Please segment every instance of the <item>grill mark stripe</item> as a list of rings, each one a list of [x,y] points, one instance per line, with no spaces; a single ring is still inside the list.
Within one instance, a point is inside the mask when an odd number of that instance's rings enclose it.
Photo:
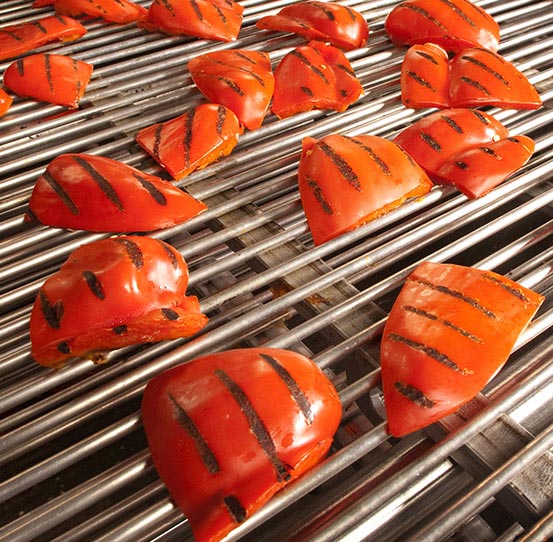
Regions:
[[[300,86],[300,90],[305,94],[310,97],[313,97],[314,95],[313,91],[308,87],[304,86]]]
[[[0,32],[7,35],[16,41],[21,42],[25,41],[15,32],[7,30],[4,30],[0,29]]]
[[[87,171],[108,199],[119,211],[123,211],[124,207],[116,192],[108,180],[95,169],[83,156],[73,155],[74,161],[82,168]]]
[[[501,156],[496,153],[492,148],[484,146],[477,148],[484,153],[495,158],[499,160],[501,159]]]
[[[255,66],[259,65],[257,64],[259,63],[245,54],[239,51],[234,51],[235,56],[237,56],[243,60],[250,63]]]
[[[289,468],[278,456],[275,445],[265,425],[255,410],[253,406],[241,387],[225,372],[218,367],[214,372],[228,390],[241,409],[249,424],[251,430],[273,467],[278,481],[281,481],[290,479]]]
[[[163,249],[166,253],[174,269],[178,269],[179,265],[179,263],[176,255],[173,248],[171,246],[160,240],[158,240],[158,241]]]
[[[323,153],[328,156],[337,168],[339,169],[340,173],[348,183],[357,191],[362,191],[358,177],[347,161],[333,150],[328,144],[323,141],[319,141],[319,146]]]
[[[325,75],[321,70],[321,69],[314,65],[307,57],[297,50],[293,50],[288,54],[291,54],[297,58],[316,74],[316,75],[320,77],[326,85],[329,85],[329,82]]]
[[[475,88],[483,93],[488,96],[492,95],[491,94],[489,90],[479,82],[473,79],[466,76],[460,76],[459,80]]]
[[[190,164],[191,148],[193,136],[193,127],[196,109],[192,109],[185,119],[184,129],[183,146],[183,150],[185,166],[189,168]]]
[[[494,77],[507,87],[510,87],[510,84],[508,80],[504,78],[502,74],[498,72],[483,62],[477,59],[470,56],[462,56],[461,59],[478,67],[487,73],[491,74]]]
[[[430,15],[428,11],[418,6],[409,4],[405,4],[403,8],[411,10],[425,18],[429,20],[433,24],[445,32],[449,32],[449,30],[441,21]]]
[[[491,121],[479,111],[474,109],[470,109],[469,111],[476,116],[479,121],[486,125],[492,124],[491,123]]]
[[[134,173],[134,176],[140,184],[148,193],[157,204],[164,206],[167,204],[167,200],[165,196],[154,184],[138,174]]]
[[[127,252],[127,253],[130,258],[132,263],[137,269],[141,269],[144,263],[143,254],[141,250],[137,244],[127,238],[123,237],[118,237],[120,238],[116,238],[116,241],[122,244]]]
[[[449,127],[453,129],[456,133],[461,134],[465,133],[464,132],[462,128],[455,120],[450,117],[449,117],[445,115],[441,116],[442,121],[443,120],[447,123]]]
[[[441,152],[442,148],[440,144],[429,134],[421,131],[419,134],[422,140],[428,145],[435,151],[437,152]]]
[[[436,65],[438,65],[438,61],[430,54],[425,52],[426,51],[416,51],[416,54],[421,57],[427,60]]]
[[[415,404],[420,407],[428,409],[434,407],[435,404],[436,403],[429,398],[418,388],[409,384],[402,382],[397,381],[394,384],[395,389],[402,395]]]
[[[223,130],[227,115],[227,110],[224,106],[220,105],[219,105],[217,110],[216,129],[217,134],[221,137],[223,137]]]
[[[476,23],[459,7],[449,0],[441,0],[442,4],[443,3],[462,19],[466,22],[472,27],[476,29],[477,27]]]
[[[484,273],[481,275],[483,279],[490,281],[499,286],[512,295],[521,300],[527,303],[531,300],[521,291],[515,287],[500,280],[494,276]]]
[[[490,310],[483,306],[474,298],[467,296],[460,292],[449,288],[445,286],[429,282],[422,279],[417,279],[409,278],[408,280],[412,281],[444,294],[449,295],[468,304],[486,316],[492,319],[497,319],[497,316]]]
[[[50,55],[45,53],[44,58],[44,59],[46,79],[48,83],[50,90],[51,93],[54,94],[54,86],[52,73],[51,68]]]
[[[75,76],[75,100],[77,101],[79,97],[81,89],[81,80],[79,79],[78,68],[78,63],[76,59],[73,59],[72,65],[74,74]]]
[[[314,417],[309,400],[290,373],[288,371],[278,360],[271,356],[261,353],[260,357],[264,359],[276,372],[285,384],[306,419],[308,424],[312,424]]]
[[[393,342],[404,344],[414,350],[421,352],[448,368],[463,375],[467,374],[468,371],[460,367],[450,358],[444,353],[439,351],[435,348],[413,340],[398,334],[391,333],[386,337]]]
[[[79,215],[80,211],[75,203],[67,192],[48,171],[45,171],[42,176],[49,186],[53,189],[56,194],[73,215]]]
[[[174,7],[173,6],[169,0],[161,0],[161,1],[157,3],[161,3],[174,18],[176,15],[174,11]]]
[[[164,126],[162,125],[164,124],[158,124],[156,128],[154,136],[154,140],[153,153],[155,157],[159,158],[159,154],[161,142],[161,138]]]
[[[215,9],[217,13],[219,18],[225,27],[228,28],[228,22],[226,17],[224,13],[216,4],[212,4]]]
[[[248,74],[256,80],[261,86],[265,88],[265,81],[256,73],[252,69],[227,63],[222,61],[216,60],[211,60],[212,63],[228,68],[232,70],[238,70]]]
[[[335,17],[334,13],[330,10],[323,4],[316,2],[312,2],[311,5],[317,8],[324,13],[324,14],[330,21],[334,21]]]
[[[100,300],[105,300],[105,292],[101,283],[97,276],[93,272],[89,270],[84,270],[82,275],[86,282],[89,288],[95,297]]]
[[[418,75],[416,72],[410,70],[406,72],[407,76],[419,84],[427,88],[433,92],[437,92],[434,86],[425,79]]]
[[[463,336],[475,342],[482,343],[482,339],[468,331],[458,326],[449,320],[443,319],[438,316],[434,314],[419,308],[412,306],[408,305],[404,305],[402,309],[428,319],[439,323],[454,330]]]
[[[48,30],[42,25],[40,21],[33,21],[31,24],[41,32],[41,33],[46,34],[48,33]]]
[[[188,434],[192,439],[204,465],[210,474],[214,474],[219,472],[220,468],[219,464],[213,452],[196,425],[190,416],[186,411],[176,400],[171,394],[167,394],[169,399],[173,405],[175,410],[175,418],[178,423]]]
[[[199,21],[203,21],[203,16],[199,7],[196,1],[194,0],[190,0],[190,4],[192,7]]]
[[[387,163],[378,155],[374,151],[373,149],[361,141],[355,138],[347,138],[349,139],[365,152],[369,154],[370,157],[376,164],[379,167],[383,174],[388,176],[391,175],[391,170]]]
[[[178,320],[179,316],[177,312],[170,308],[161,308],[161,311],[163,315],[166,319],[170,321],[174,321]]]
[[[60,329],[61,320],[63,316],[64,310],[63,303],[59,301],[53,304],[49,301],[43,289],[39,289],[39,298],[41,311],[47,323],[51,328],[56,329]]]
[[[23,59],[20,59],[16,61],[16,68],[18,72],[19,76],[23,77],[25,72],[24,62]]]
[[[242,523],[246,518],[247,514],[246,510],[242,504],[236,496],[232,495],[228,495],[223,498],[223,501],[226,506],[229,513],[233,519],[237,523]]]
[[[309,187],[312,191],[315,198],[320,205],[322,210],[324,214],[329,215],[333,215],[333,210],[331,206],[325,199],[322,192],[321,188],[315,179],[311,178],[307,178],[306,181]]]

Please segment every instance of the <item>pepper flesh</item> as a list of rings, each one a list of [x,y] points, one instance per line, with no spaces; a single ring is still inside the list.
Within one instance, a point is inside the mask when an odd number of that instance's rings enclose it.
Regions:
[[[417,267],[407,279],[393,306],[384,328],[381,346],[382,379],[389,431],[393,435],[399,437],[425,427],[451,413],[470,400],[481,390],[505,363],[518,337],[533,317],[543,300],[542,296],[505,277],[492,272],[451,264],[424,262]]]
[[[299,186],[302,203],[314,243],[318,245],[388,212],[409,198],[423,195],[431,189],[432,184],[420,167],[393,142],[374,136],[363,135],[355,137],[334,134],[317,141],[313,138],[304,138],[298,173]]]
[[[154,464],[172,496],[189,520],[194,536],[198,542],[216,542],[249,517],[269,500],[274,493],[312,467],[326,455],[341,418],[341,405],[333,385],[312,361],[294,352],[267,348],[251,348],[217,353],[193,360],[154,377],[145,388],[142,404],[142,418]]]
[[[357,11],[347,6],[331,2],[303,1],[285,7],[276,14],[263,17],[256,22],[256,26],[261,29],[268,30],[290,32],[300,35],[309,40],[315,40],[325,42],[345,50],[351,50],[365,46],[368,40],[369,28],[365,18]]]
[[[55,0],[54,7],[57,13],[72,16],[85,16],[104,19],[105,21],[120,24],[124,24],[143,20],[147,15],[147,10],[141,5],[129,0]]]
[[[96,353],[140,343],[159,341],[191,336],[205,326],[208,318],[200,313],[199,302],[195,296],[186,296],[188,281],[188,269],[185,261],[178,251],[163,241],[147,237],[133,236],[123,236],[101,240],[83,245],[73,251],[58,272],[49,277],[40,288],[32,309],[30,322],[31,356],[41,365],[59,367],[72,357],[92,357],[96,362],[102,359]]]
[[[11,106],[13,102],[13,98],[6,92],[2,89],[0,89],[0,116],[1,116],[5,115]]]
[[[169,227],[183,222],[205,210],[205,205],[166,181],[109,158],[84,154],[63,154],[52,160],[35,184],[29,204],[29,218],[50,226],[101,232],[128,232],[149,231]]]
[[[63,55],[43,53],[39,53],[22,58],[10,64],[4,73],[3,82],[6,87],[22,97],[28,97],[39,101],[43,101],[72,108],[77,108],[80,101],[84,95],[92,74],[93,68],[91,64]]]

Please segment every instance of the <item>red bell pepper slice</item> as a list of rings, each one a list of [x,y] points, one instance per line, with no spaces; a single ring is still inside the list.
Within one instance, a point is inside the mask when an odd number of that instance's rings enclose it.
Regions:
[[[423,195],[431,189],[432,184],[420,167],[395,143],[379,137],[366,135],[351,137],[336,134],[325,137],[318,141],[312,138],[304,138],[298,173],[299,185],[302,204],[315,245],[319,245],[343,233],[354,229],[363,224],[388,212],[409,198]]]
[[[406,53],[402,63],[400,81],[402,102],[406,107],[415,108],[423,108],[428,107],[445,108],[449,107],[449,59],[446,51],[438,45],[429,43],[412,45]]]
[[[13,104],[13,99],[7,92],[2,89],[0,89],[0,116],[1,116],[5,115],[11,106],[12,102]]]
[[[275,84],[269,56],[266,52],[241,49],[233,49],[210,52],[199,56],[191,60],[188,65],[189,71],[200,92],[210,101],[224,105],[234,112],[242,124],[250,130],[260,127],[267,112],[273,93]]]
[[[31,7],[36,8],[44,7],[49,6],[53,6],[55,2],[55,0],[34,0]]]
[[[0,60],[12,58],[52,42],[58,41],[65,42],[77,40],[88,32],[85,27],[77,21],[69,17],[59,16],[50,16],[35,21],[6,26],[0,28]]]
[[[180,116],[142,129],[136,135],[137,142],[176,179],[181,179],[193,171],[203,168],[223,156],[230,154],[236,145],[242,132],[242,128],[235,114],[225,106],[216,104],[203,104]]]
[[[315,40],[325,42],[345,50],[350,50],[362,47],[366,45],[369,33],[369,27],[363,15],[350,7],[333,2],[303,1],[285,7],[276,14],[263,17],[256,22],[256,26],[260,29],[295,33],[302,36],[308,40]]]
[[[466,107],[495,106],[508,109],[537,109],[542,105],[542,101],[537,91],[522,72],[498,54],[481,48],[470,48],[462,51],[453,58],[450,63],[450,107]]]
[[[462,150],[478,145],[486,145],[508,136],[508,130],[492,116],[482,111],[470,109],[448,109],[432,113],[409,126],[397,135],[393,140],[411,155],[414,159],[428,174],[433,179],[438,178],[438,170],[449,157]]]
[[[205,210],[205,205],[166,181],[109,158],[83,154],[63,154],[51,161],[46,170],[37,180],[29,202],[29,218],[50,226],[101,232],[128,232],[149,231],[169,227],[183,222]]]
[[[298,47],[284,56],[275,70],[275,88],[273,97],[272,110],[277,117],[283,118],[314,109],[329,109],[341,112],[345,110],[364,93],[360,82],[357,78],[349,61],[341,50],[333,46],[317,41],[313,41],[306,45]]]
[[[327,454],[341,418],[341,406],[336,390],[321,370],[310,360],[295,352],[266,348],[251,348],[217,353],[193,360],[154,377],[145,388],[142,404],[142,417],[154,465],[175,501],[187,517],[196,540],[203,542],[216,542],[241,523],[270,499],[274,493],[315,465]]]
[[[469,0],[405,0],[391,10],[385,21],[385,28],[390,38],[395,45],[412,45],[418,43],[434,43],[449,51],[455,52],[468,47],[481,47],[496,51],[499,43],[499,26],[493,18],[486,11]]]
[[[441,183],[452,184],[469,198],[477,198],[483,196],[498,185],[523,166],[530,158],[534,151],[534,141],[528,137],[523,135],[505,138],[485,145],[478,145],[464,149],[453,155],[438,169],[437,174]]]
[[[147,14],[147,9],[136,3],[129,0],[54,0],[54,7],[57,13],[72,16],[86,16],[96,18],[101,18],[106,21],[119,24],[123,24],[140,21],[146,18]]]
[[[205,326],[208,318],[200,313],[199,302],[195,296],[186,296],[188,281],[188,269],[185,261],[178,251],[163,241],[147,237],[123,236],[101,240],[83,245],[72,252],[58,272],[49,277],[40,288],[32,309],[30,323],[31,355],[41,365],[58,367],[74,356],[88,357],[98,362],[103,360],[101,352],[139,343],[153,342],[191,336]]]
[[[398,437],[425,427],[451,413],[470,400],[486,385],[506,361],[518,337],[533,317],[543,300],[542,296],[497,273],[457,265],[426,262],[418,266],[408,278],[393,306],[384,329],[381,346],[382,381],[390,434]]]
[[[27,97],[40,101],[44,101],[76,109],[85,92],[93,70],[93,65],[64,55],[40,53],[22,58],[10,64],[5,71],[3,81],[5,86],[20,96]]]
[[[243,6],[233,0],[154,0],[148,10],[148,17],[139,24],[149,30],[162,32],[173,35],[186,35],[208,40],[214,40],[227,42],[236,40],[242,25]]]

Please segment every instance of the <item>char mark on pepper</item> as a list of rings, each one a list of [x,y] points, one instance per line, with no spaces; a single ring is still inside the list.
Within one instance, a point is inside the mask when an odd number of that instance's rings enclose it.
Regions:
[[[436,65],[438,65],[438,61],[430,54],[429,54],[424,51],[416,51],[416,54],[421,57],[427,60]]]
[[[476,23],[471,19],[467,13],[466,13],[450,0],[439,0],[443,3],[453,11],[457,15],[466,22],[472,27],[476,29],[477,27]]]
[[[322,211],[327,215],[333,215],[333,210],[331,206],[325,199],[323,195],[322,190],[316,180],[312,178],[307,178],[307,183],[309,187],[312,191],[314,196],[317,201],[321,206]]]
[[[179,268],[179,264],[178,260],[173,248],[169,245],[168,244],[161,241],[159,241],[160,246],[161,246],[166,253],[170,261],[172,266],[175,270]]]
[[[225,372],[219,368],[214,371],[216,376],[221,380],[239,406],[247,420],[253,434],[275,470],[277,481],[281,482],[290,479],[289,467],[278,457],[275,445],[266,426],[259,416],[249,399],[241,387]]]
[[[312,2],[312,5],[317,8],[321,10],[330,21],[334,21],[335,20],[335,16],[333,12],[327,8],[324,4],[317,2]]]
[[[421,352],[448,368],[463,375],[467,374],[466,370],[460,367],[450,358],[444,353],[439,351],[435,348],[395,333],[391,333],[386,337],[390,340],[394,342],[403,344],[414,350]]]
[[[290,54],[291,54],[297,58],[303,63],[311,69],[315,74],[321,78],[326,85],[329,85],[329,82],[324,73],[321,69],[313,64],[307,57],[297,50],[293,50]],[[320,54],[318,50],[314,50],[319,54]]]
[[[499,286],[506,291],[520,300],[527,303],[530,302],[529,298],[521,291],[515,287],[508,284],[492,275],[486,273],[482,273],[482,278],[491,282]]]
[[[141,250],[137,244],[124,237],[119,237],[115,240],[122,244],[131,260],[132,264],[138,269],[142,268],[144,261],[143,254]]]
[[[328,144],[321,140],[319,143],[320,148],[331,160],[338,169],[343,178],[357,191],[361,191],[361,186],[357,175],[345,159],[335,152]]]
[[[365,152],[369,154],[370,158],[374,161],[379,168],[383,174],[388,176],[391,175],[391,171],[388,165],[380,156],[375,153],[373,149],[361,141],[353,137],[354,138],[347,138],[349,139],[358,146]]]
[[[394,383],[394,387],[399,393],[418,406],[422,408],[428,409],[434,407],[435,404],[436,403],[429,398],[419,389],[409,384],[399,381]]]
[[[73,215],[79,215],[80,213],[78,207],[67,192],[56,180],[48,171],[45,171],[42,177],[54,191],[56,194]]]
[[[425,143],[429,145],[431,149],[435,151],[440,153],[442,150],[442,148],[438,141],[435,139],[429,134],[421,131],[419,134],[421,138]]]
[[[501,156],[496,153],[492,148],[486,146],[485,146],[478,147],[478,151],[479,150],[485,154],[494,158],[499,159],[497,160],[501,159]]]
[[[162,4],[173,17],[177,16],[176,15],[174,11],[174,7],[173,6],[169,0],[156,0],[158,4]]]
[[[445,33],[449,33],[449,29],[439,20],[434,17],[425,9],[415,5],[409,4],[405,4],[403,8],[411,10],[425,18],[440,29]]]
[[[174,321],[178,320],[179,317],[177,312],[170,308],[161,308],[161,311],[163,315],[167,320]]]
[[[203,15],[196,1],[194,0],[190,0],[190,4],[192,7],[199,21],[203,21]]]
[[[471,113],[472,113],[476,116],[479,121],[486,125],[488,125],[491,123],[490,120],[479,111],[474,109],[470,109]]]
[[[408,77],[409,77],[419,84],[427,88],[433,92],[437,92],[436,91],[435,87],[431,85],[428,81],[420,76],[415,72],[410,70],[409,69],[406,73]]]
[[[0,29],[0,32],[9,36],[16,41],[21,42],[25,41],[15,32],[7,30],[4,30]]]
[[[186,411],[176,400],[170,393],[168,397],[174,407],[175,413],[175,418],[178,423],[188,434],[192,439],[197,450],[205,466],[210,474],[214,474],[219,472],[220,468],[219,464],[214,454],[198,428],[190,416]]]
[[[228,28],[227,21],[226,17],[223,11],[215,4],[213,4],[213,6],[217,12],[218,15],[220,19],[224,26]]]
[[[227,111],[225,107],[221,105],[219,105],[217,111],[216,130],[217,134],[221,137],[223,136],[223,129],[226,119],[227,115]]]
[[[143,177],[139,175],[135,174],[134,176],[141,185],[148,193],[157,204],[164,206],[167,204],[167,200],[165,196],[162,192],[157,189],[155,185]]]
[[[466,84],[471,86],[480,91],[484,94],[488,96],[492,95],[491,94],[489,90],[483,85],[479,82],[473,79],[466,76],[462,76],[458,79]]]
[[[47,323],[51,328],[56,329],[60,329],[61,320],[63,316],[64,310],[63,304],[60,300],[53,304],[51,304],[42,288],[39,291],[39,298],[41,311]]]
[[[108,199],[119,211],[123,211],[124,207],[119,197],[114,189],[107,179],[96,170],[86,159],[81,156],[74,155],[73,158],[76,163],[82,168],[89,173],[91,177],[96,183]]]
[[[237,523],[241,523],[245,520],[247,515],[246,510],[237,497],[233,495],[228,496],[224,497],[223,501],[229,513],[233,519]]]
[[[95,297],[100,300],[105,300],[105,292],[101,283],[97,276],[91,271],[85,270],[82,275],[89,288]]]
[[[462,55],[461,59],[476,66],[494,77],[507,87],[510,87],[510,83],[503,75],[492,68],[483,62],[477,59],[466,55]]]
[[[306,419],[308,424],[313,423],[314,417],[311,409],[311,405],[308,399],[292,376],[284,366],[275,358],[266,354],[261,353],[260,356],[263,359],[273,368],[284,383]]]
[[[462,127],[453,119],[452,118],[442,114],[441,119],[445,121],[448,126],[453,129],[456,133],[460,134],[464,134]]]
[[[31,23],[34,27],[35,27],[41,32],[45,34],[49,33],[48,32],[46,28],[42,25],[40,21],[35,21]]]
[[[193,133],[195,114],[195,109],[193,109],[186,115],[184,124],[183,147],[183,154],[185,166],[188,167],[190,166],[190,152],[192,144],[193,137]]]
[[[154,140],[153,153],[157,160],[158,158],[159,160],[159,153],[161,141],[161,138],[163,130],[163,124],[159,123],[156,127],[154,135]]]

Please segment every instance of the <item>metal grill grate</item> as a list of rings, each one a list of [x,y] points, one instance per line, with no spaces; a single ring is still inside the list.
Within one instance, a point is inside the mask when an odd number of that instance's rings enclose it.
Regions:
[[[139,418],[140,393],[150,376],[201,354],[234,347],[264,345],[295,350],[310,356],[334,379],[346,411],[331,454],[324,463],[278,494],[269,504],[225,539],[265,542],[457,541],[542,541],[553,534],[553,416],[551,412],[553,381],[552,237],[553,91],[553,5],[550,0],[481,1],[502,27],[501,53],[523,70],[540,91],[545,104],[539,111],[492,111],[514,134],[524,133],[536,140],[536,154],[522,171],[482,199],[469,201],[448,187],[436,187],[430,194],[320,247],[313,247],[298,198],[296,171],[302,137],[339,132],[390,137],[423,114],[403,107],[399,100],[399,67],[404,51],[392,48],[383,31],[384,18],[397,1],[344,1],[364,14],[372,28],[368,47],[347,54],[366,92],[346,113],[309,112],[281,121],[269,116],[261,129],[245,134],[231,155],[178,183],[209,206],[209,211],[181,226],[152,234],[176,246],[188,261],[191,273],[190,292],[198,295],[211,323],[198,338],[116,351],[100,367],[81,359],[56,372],[39,367],[29,358],[28,317],[38,287],[78,245],[103,235],[24,225],[22,218],[33,184],[50,160],[64,152],[84,152],[112,157],[151,173],[164,174],[134,142],[134,134],[142,127],[178,115],[202,100],[185,68],[191,58],[209,50],[238,47],[266,50],[275,63],[302,40],[289,35],[262,33],[253,26],[259,17],[276,11],[289,2],[246,0],[244,25],[237,43],[225,44],[148,33],[133,26],[122,27],[89,21],[87,36],[76,42],[47,48],[93,63],[96,69],[80,109],[64,116],[64,108],[18,99],[0,123],[0,465],[0,540],[8,542],[125,542],[192,540],[186,520],[173,504],[151,464]],[[378,344],[383,322],[404,279],[420,260],[458,262],[503,273],[547,296],[546,304],[519,342],[508,364],[479,397],[451,417],[420,433],[395,441],[385,432],[379,383]],[[31,9],[28,1],[6,0],[0,4],[0,25],[32,20],[51,12],[47,9]]]

